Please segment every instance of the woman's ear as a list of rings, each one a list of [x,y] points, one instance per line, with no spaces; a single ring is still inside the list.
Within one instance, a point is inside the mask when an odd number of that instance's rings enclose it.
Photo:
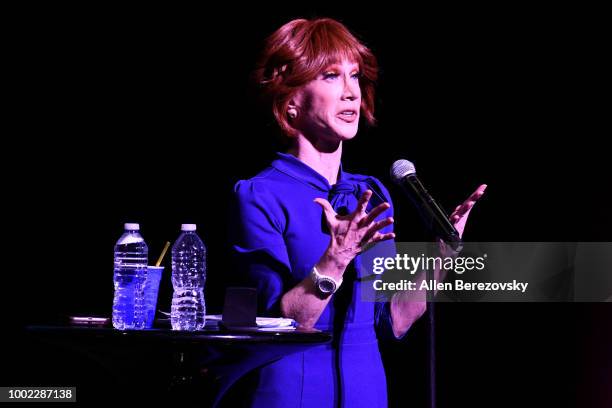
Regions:
[[[289,106],[287,112],[288,116],[292,119],[298,118],[297,117],[297,108],[294,106]]]
[[[297,106],[294,100],[292,98],[288,105],[287,111],[287,115],[292,119],[296,119],[298,115],[298,111]]]
[[[298,119],[300,115],[303,111],[305,99],[305,97],[303,89],[299,89],[293,93],[290,97],[287,107],[287,111],[286,113],[288,117],[292,120]]]

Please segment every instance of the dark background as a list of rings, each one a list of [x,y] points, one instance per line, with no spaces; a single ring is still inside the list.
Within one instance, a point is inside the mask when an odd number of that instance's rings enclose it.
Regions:
[[[277,147],[274,124],[250,94],[247,81],[262,39],[293,17],[331,16],[342,21],[373,50],[381,66],[377,100],[378,127],[362,127],[356,139],[346,144],[343,165],[347,171],[377,176],[389,188],[395,201],[398,241],[421,240],[426,236],[411,206],[391,184],[387,173],[392,161],[403,157],[415,162],[421,179],[448,211],[460,203],[482,182],[490,185],[485,196],[473,211],[464,238],[471,241],[609,241],[612,223],[607,196],[611,179],[604,140],[611,132],[603,122],[605,101],[609,100],[607,53],[597,10],[550,9],[362,10],[349,6],[341,10],[317,9],[269,12],[147,9],[138,10],[32,9],[5,15],[11,22],[8,38],[11,94],[8,114],[15,123],[8,135],[3,164],[9,207],[7,223],[17,228],[12,240],[25,243],[17,253],[6,289],[10,324],[20,325],[61,320],[66,315],[109,315],[112,303],[112,250],[125,222],[139,222],[154,263],[165,241],[177,238],[181,223],[196,223],[209,251],[207,291],[208,313],[219,313],[224,276],[230,274],[227,248],[228,203],[235,181],[253,176],[268,163]],[[444,304],[438,306],[438,383],[440,407],[512,403],[583,406],[604,400],[612,312],[608,304]],[[383,346],[392,406],[423,406],[427,395],[425,322],[418,323],[404,343]],[[167,311],[171,292],[167,269],[159,306]],[[13,352],[6,367],[23,368]],[[10,385],[11,368],[4,370]]]

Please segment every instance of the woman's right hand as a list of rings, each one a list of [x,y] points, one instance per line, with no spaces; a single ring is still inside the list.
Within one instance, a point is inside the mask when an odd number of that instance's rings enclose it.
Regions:
[[[396,234],[390,233],[383,234],[378,231],[393,223],[393,218],[389,217],[379,221],[374,220],[391,206],[386,202],[379,205],[367,214],[366,209],[372,194],[372,190],[366,190],[359,200],[357,207],[352,213],[344,216],[338,215],[328,201],[322,198],[317,198],[313,200],[322,207],[324,212],[331,236],[330,244],[318,267],[321,272],[335,275],[342,274],[353,258],[369,246],[378,242],[393,239]]]

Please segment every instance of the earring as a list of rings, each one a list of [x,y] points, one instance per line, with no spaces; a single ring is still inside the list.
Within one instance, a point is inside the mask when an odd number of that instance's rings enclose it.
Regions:
[[[287,112],[289,117],[293,119],[295,119],[297,116],[297,109],[293,108],[289,108]]]

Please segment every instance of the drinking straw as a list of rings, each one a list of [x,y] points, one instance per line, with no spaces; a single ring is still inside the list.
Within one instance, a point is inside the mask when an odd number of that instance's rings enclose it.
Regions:
[[[170,245],[170,243],[171,242],[167,241],[162,251],[160,256],[157,261],[155,266],[158,267],[159,267]]]

